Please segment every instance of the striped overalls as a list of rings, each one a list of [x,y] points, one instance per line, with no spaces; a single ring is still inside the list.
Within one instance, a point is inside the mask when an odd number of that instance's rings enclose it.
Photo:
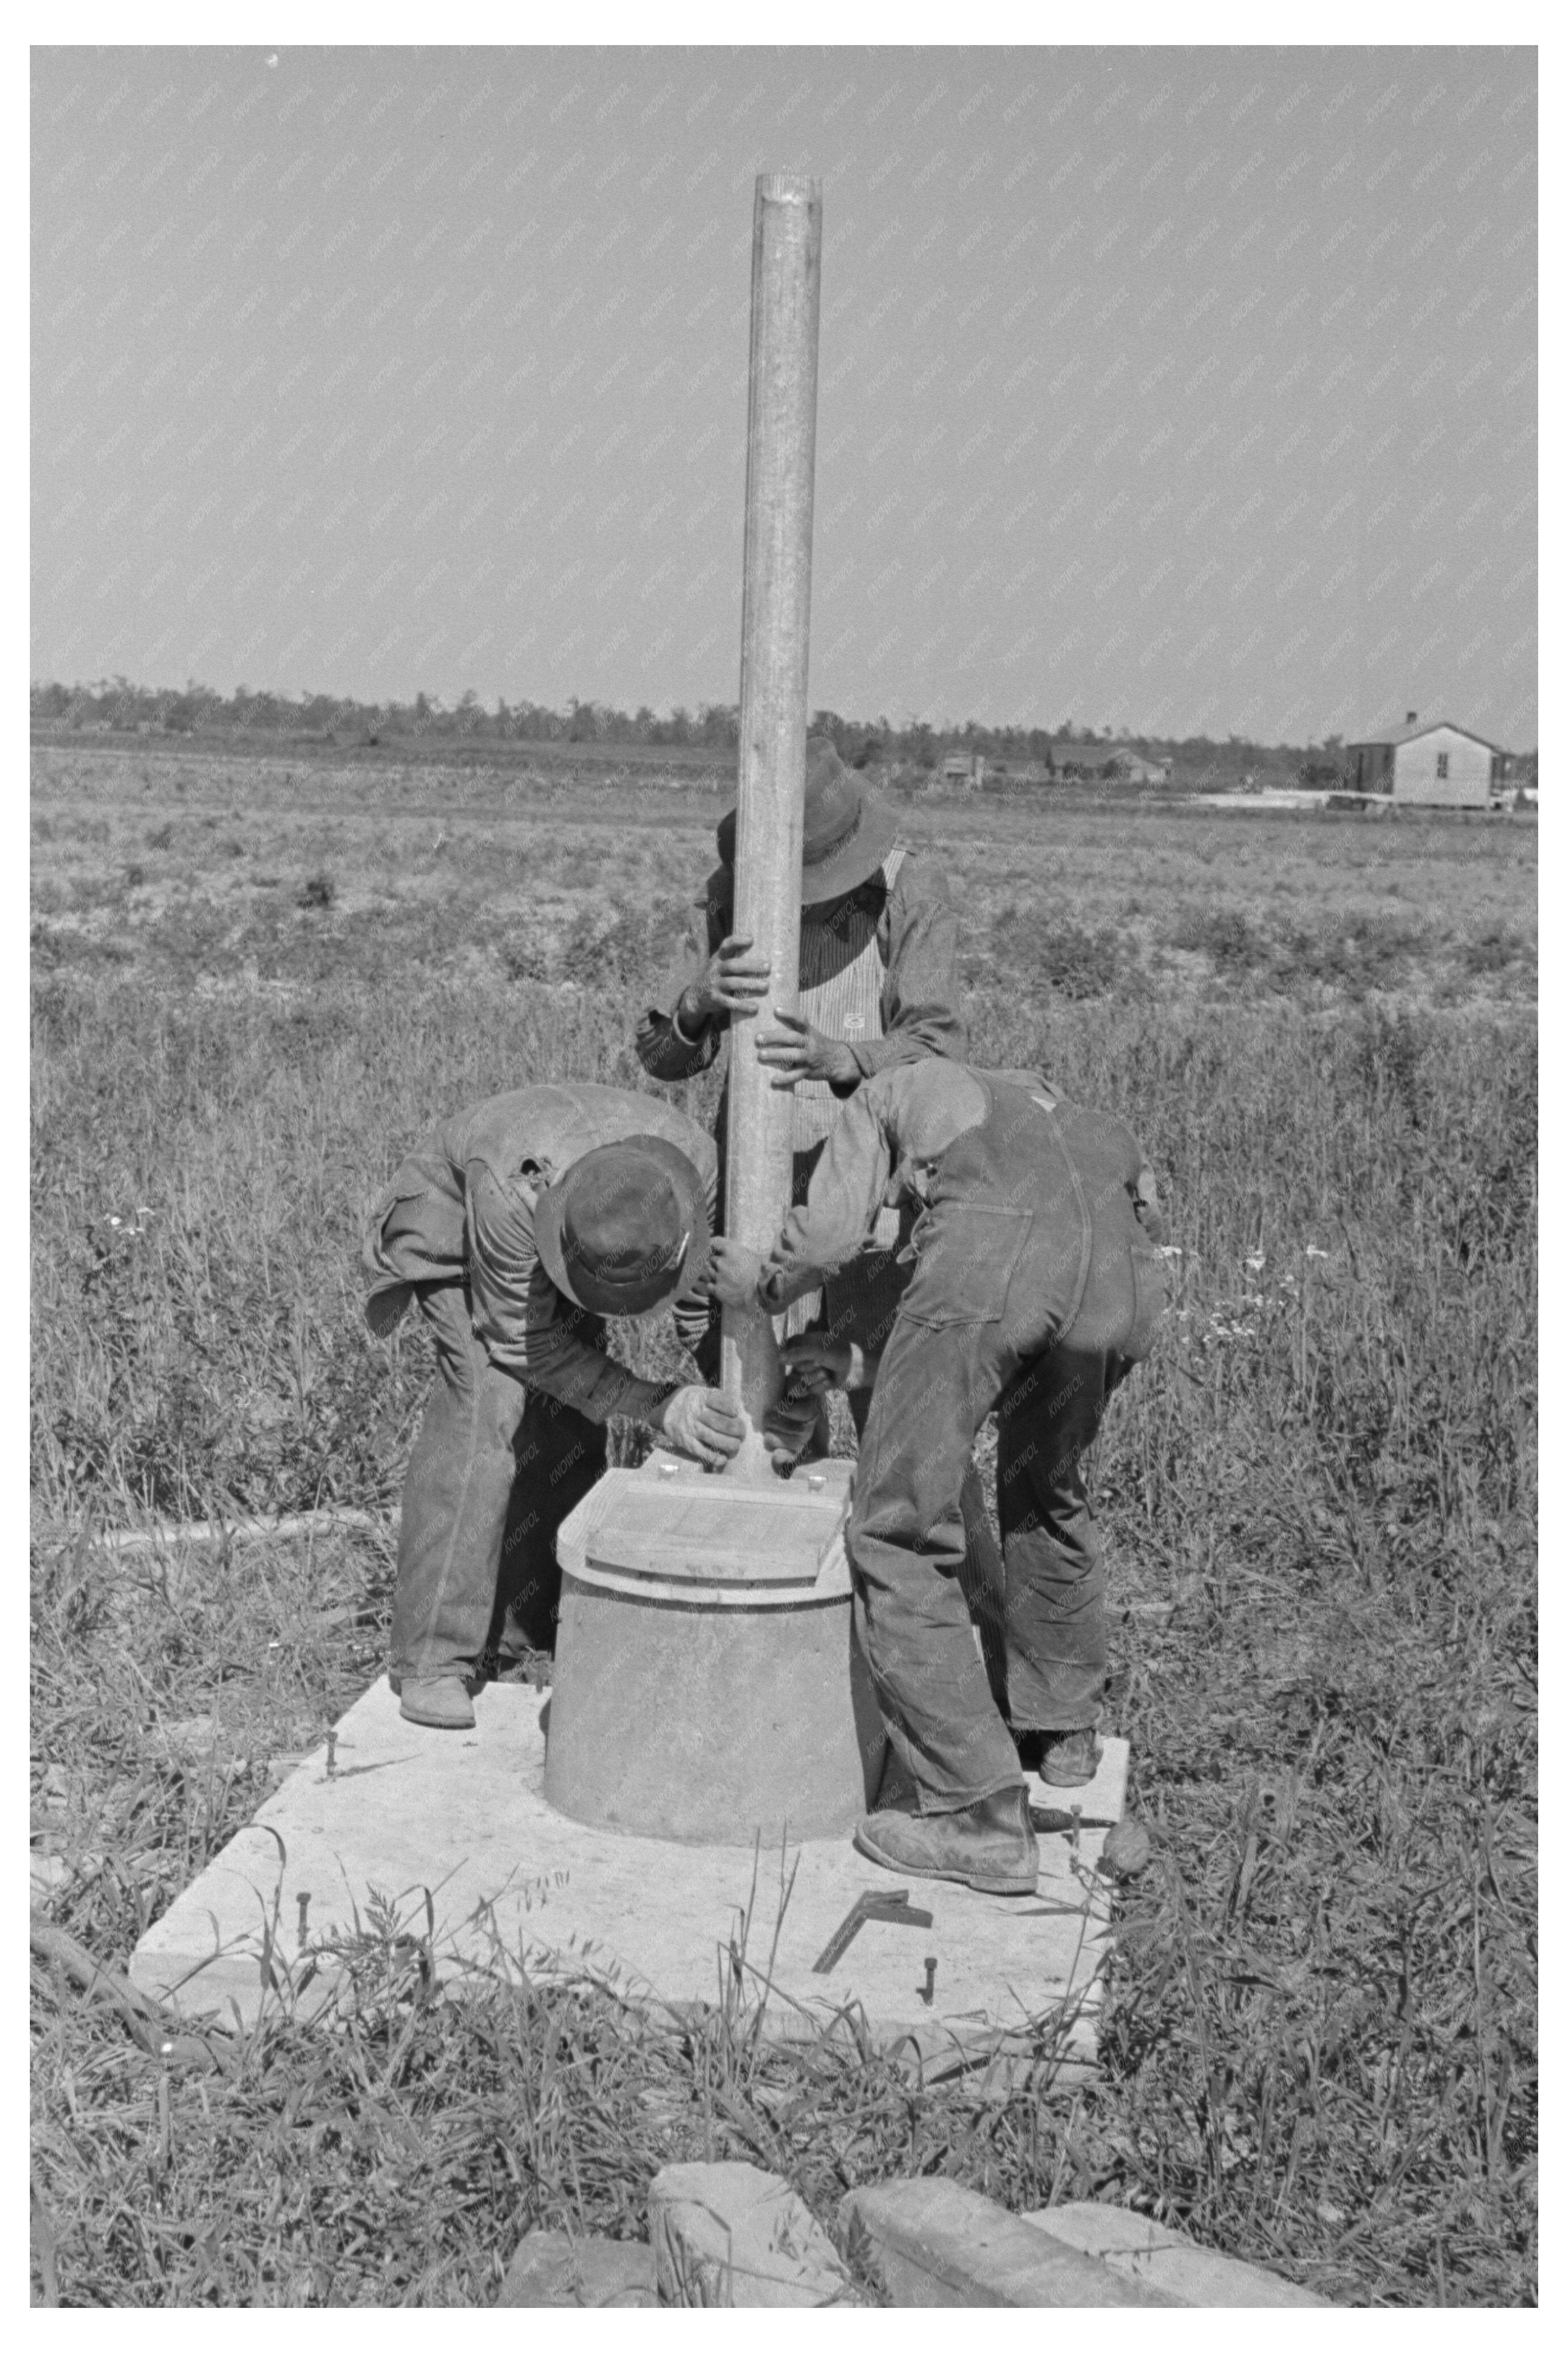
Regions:
[[[885,974],[877,935],[878,915],[857,893],[825,923],[803,918],[800,934],[799,1011],[829,1039],[857,1044],[882,1037],[881,993]],[[895,1264],[900,1226],[896,1210],[882,1211],[870,1247],[863,1250],[820,1292],[795,1301],[787,1314],[784,1331],[791,1336],[818,1321],[874,1354],[884,1345],[905,1282],[905,1271]],[[803,1080],[794,1089],[794,1148],[792,1205],[805,1203],[811,1176],[842,1106],[825,1080]],[[880,873],[889,893],[907,852],[896,847],[883,862]],[[864,1427],[864,1400],[856,1411],[857,1429]]]

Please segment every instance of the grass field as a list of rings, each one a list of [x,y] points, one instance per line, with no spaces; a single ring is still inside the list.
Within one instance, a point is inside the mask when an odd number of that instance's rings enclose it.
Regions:
[[[1096,1472],[1121,1619],[1111,1700],[1157,1859],[1123,1900],[1098,2084],[1074,2096],[975,2108],[854,2052],[769,2053],[727,2016],[682,2039],[586,1994],[427,2000],[406,1950],[368,1930],[358,2021],[336,2036],[277,2025],[211,2074],[163,2071],[53,1972],[35,1970],[35,2294],[70,2304],[484,2302],[529,2221],[637,2234],[648,2174],[671,2156],[743,2155],[785,2171],[825,2220],[845,2187],[894,2171],[946,2171],[1019,2207],[1089,2194],[1139,2206],[1345,2301],[1517,2305],[1535,2295],[1535,832],[1508,820],[1284,818],[1072,802],[906,808],[908,839],[939,856],[961,902],[974,1059],[1035,1066],[1133,1121],[1168,1189],[1183,1285],[1163,1343],[1112,1409]],[[47,748],[34,754],[33,1842],[59,1860],[52,1915],[103,1957],[122,1961],[141,1931],[381,1664],[392,1559],[384,1536],[334,1535],[150,1564],[94,1550],[89,1524],[395,1500],[426,1369],[419,1335],[374,1346],[359,1316],[358,1224],[388,1168],[420,1130],[480,1093],[549,1074],[644,1083],[627,1044],[636,1004],[710,860],[712,791],[552,775]],[[638,1327],[644,1366],[673,1363],[673,1339]]]

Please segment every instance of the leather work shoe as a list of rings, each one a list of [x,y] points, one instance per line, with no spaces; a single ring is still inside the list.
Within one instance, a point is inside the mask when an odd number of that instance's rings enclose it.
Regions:
[[[463,1679],[454,1675],[427,1680],[404,1680],[401,1688],[401,1715],[406,1720],[431,1728],[462,1730],[474,1728],[477,1720],[471,1699]]]
[[[984,1894],[1026,1895],[1035,1892],[1038,1864],[1037,1841],[1029,1820],[1026,1788],[1019,1782],[963,1810],[933,1814],[879,1811],[863,1820],[853,1838],[855,1846],[870,1860],[894,1872],[955,1881]]]
[[[1102,1751],[1091,1726],[1077,1729],[1047,1733],[1041,1736],[1043,1750],[1037,1768],[1041,1781],[1052,1786],[1066,1788],[1080,1787],[1093,1780]]]

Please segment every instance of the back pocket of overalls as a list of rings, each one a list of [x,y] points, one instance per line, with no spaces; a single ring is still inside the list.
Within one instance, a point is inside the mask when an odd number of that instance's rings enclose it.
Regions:
[[[1161,1250],[1135,1242],[1130,1246],[1132,1277],[1133,1304],[1131,1332],[1121,1353],[1129,1363],[1140,1362],[1148,1355],[1160,1323],[1169,1304],[1171,1293],[1170,1263]]]
[[[901,1304],[901,1318],[926,1328],[999,1321],[1032,1224],[1031,1212],[952,1200],[938,1203],[921,1219],[910,1240],[917,1254],[916,1270]]]

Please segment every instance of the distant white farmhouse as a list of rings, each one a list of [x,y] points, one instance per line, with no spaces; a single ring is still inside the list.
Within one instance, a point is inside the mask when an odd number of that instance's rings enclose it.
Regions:
[[[1111,754],[1118,774],[1128,780],[1143,784],[1165,784],[1171,781],[1173,770],[1173,759],[1170,757],[1150,758],[1127,746],[1116,746]]]
[[[1405,724],[1348,744],[1347,786],[1360,792],[1389,795],[1394,801],[1416,805],[1486,807],[1503,782],[1507,754],[1484,739],[1447,721],[1418,725],[1416,712],[1406,712]]]
[[[1071,764],[1096,774],[1108,775],[1141,784],[1163,784],[1171,782],[1174,763],[1171,757],[1151,758],[1124,744],[1089,742],[1071,742],[1053,746],[1053,762],[1058,769]]]

